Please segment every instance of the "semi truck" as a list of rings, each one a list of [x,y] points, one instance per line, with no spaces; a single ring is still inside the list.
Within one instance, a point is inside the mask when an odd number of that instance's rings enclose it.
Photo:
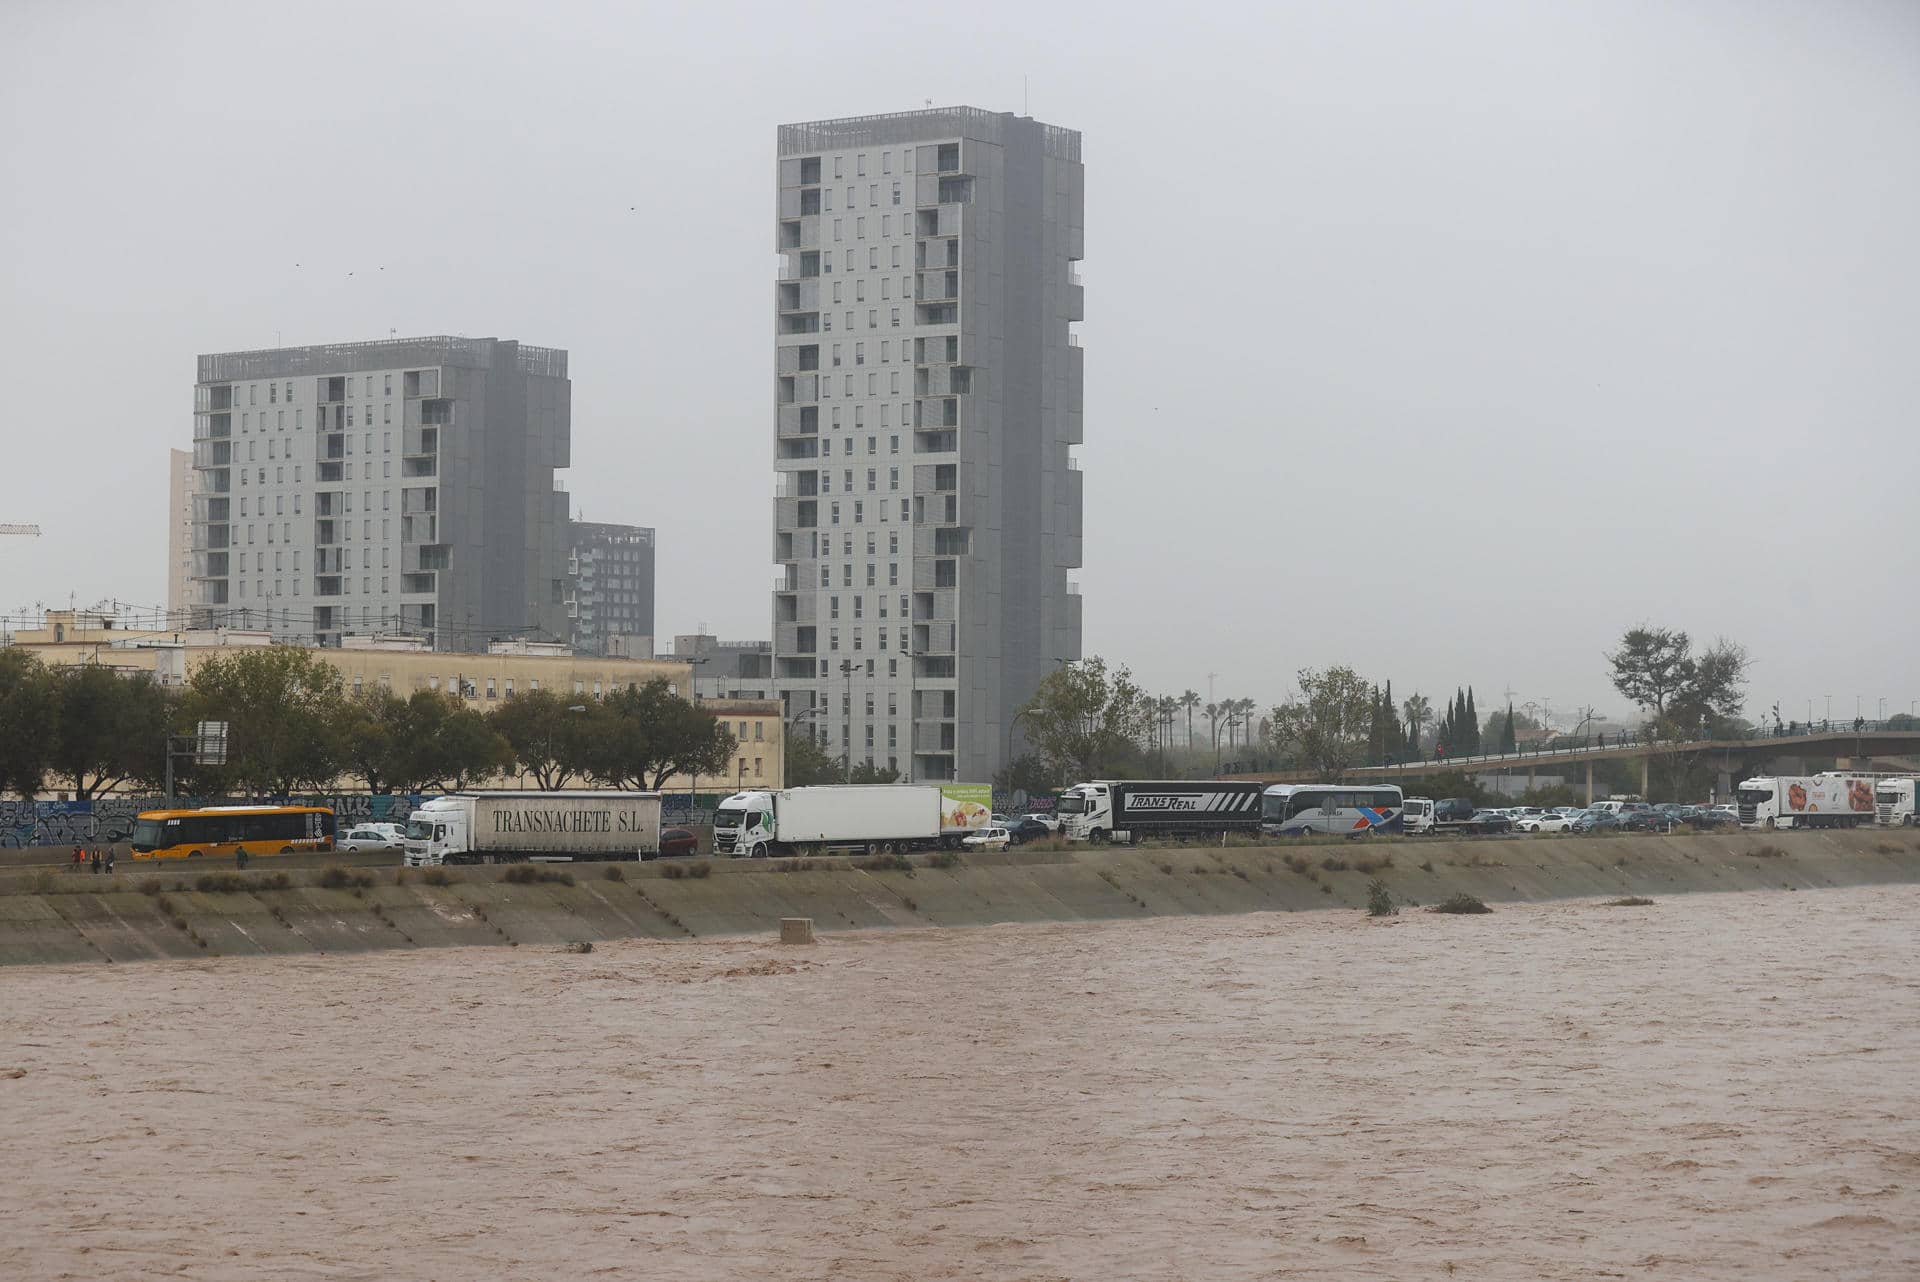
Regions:
[[[533,861],[555,862],[636,860],[659,853],[662,794],[651,792],[581,790],[577,791],[507,791],[452,794],[427,801],[409,815],[404,860],[408,866]]]
[[[1770,829],[1849,827],[1872,823],[1875,816],[1875,777],[1841,772],[1828,772],[1812,776],[1757,777],[1741,782],[1735,792],[1739,818],[1742,827]]]
[[[1878,780],[1875,786],[1876,823],[1882,826],[1911,826],[1920,821],[1916,816],[1916,783],[1920,782],[1911,776]]]
[[[959,846],[966,836],[991,826],[992,785],[964,784],[880,784],[876,785],[821,785],[778,790],[752,790],[733,794],[721,802],[714,819],[714,854],[748,857],[894,852]]]
[[[1184,781],[1094,781],[1077,784],[1061,793],[1057,807],[1062,833],[1072,840],[1129,843],[1147,839],[1201,837],[1231,832],[1258,835],[1261,830],[1263,781],[1188,780]]]

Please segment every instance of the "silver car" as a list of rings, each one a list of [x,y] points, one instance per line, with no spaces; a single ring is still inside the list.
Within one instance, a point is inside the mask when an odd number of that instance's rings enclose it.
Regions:
[[[336,849],[341,852],[356,853],[369,851],[378,852],[383,851],[398,852],[404,849],[404,842],[398,834],[369,826],[360,826],[352,829],[343,836],[336,839]]]

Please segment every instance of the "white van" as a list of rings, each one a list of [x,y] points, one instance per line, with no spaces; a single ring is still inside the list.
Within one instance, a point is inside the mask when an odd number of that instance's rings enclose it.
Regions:
[[[1604,811],[1622,816],[1631,812],[1652,810],[1651,804],[1638,800],[1610,799],[1596,802],[1588,809],[1596,811]]]

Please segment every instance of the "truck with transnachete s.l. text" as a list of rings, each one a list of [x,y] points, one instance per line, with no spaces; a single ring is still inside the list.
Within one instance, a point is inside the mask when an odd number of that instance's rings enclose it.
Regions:
[[[957,849],[966,837],[992,824],[992,785],[946,784],[819,785],[781,790],[753,790],[733,794],[721,802],[714,819],[714,854],[747,857],[893,852],[939,848]]]
[[[473,792],[433,798],[410,814],[404,859],[409,866],[534,861],[562,862],[636,860],[659,853],[662,797],[656,792],[578,790],[550,792],[526,791]]]
[[[1233,832],[1258,835],[1261,826],[1263,782],[1234,780],[1184,780],[1180,781],[1093,781],[1075,785],[1060,794],[1057,810],[1061,832],[1071,840],[1129,843],[1149,839],[1198,837]]]

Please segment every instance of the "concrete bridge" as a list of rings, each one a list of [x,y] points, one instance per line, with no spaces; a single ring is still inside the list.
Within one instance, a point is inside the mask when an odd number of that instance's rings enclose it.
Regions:
[[[1857,732],[1849,722],[1844,728],[1748,739],[1653,740],[1627,735],[1623,741],[1501,754],[1485,754],[1353,768],[1345,773],[1346,780],[1410,781],[1445,772],[1461,772],[1470,776],[1526,774],[1530,782],[1540,773],[1566,774],[1584,766],[1587,802],[1594,799],[1593,762],[1609,760],[1637,760],[1640,764],[1640,794],[1648,792],[1651,761],[1656,757],[1683,755],[1703,758],[1720,773],[1715,795],[1730,798],[1734,785],[1765,761],[1782,757],[1836,757],[1844,768],[1866,771],[1910,771],[1920,775],[1920,730],[1889,730],[1879,723],[1867,723]],[[1222,778],[1276,782],[1317,782],[1320,772],[1295,770],[1226,775]]]

